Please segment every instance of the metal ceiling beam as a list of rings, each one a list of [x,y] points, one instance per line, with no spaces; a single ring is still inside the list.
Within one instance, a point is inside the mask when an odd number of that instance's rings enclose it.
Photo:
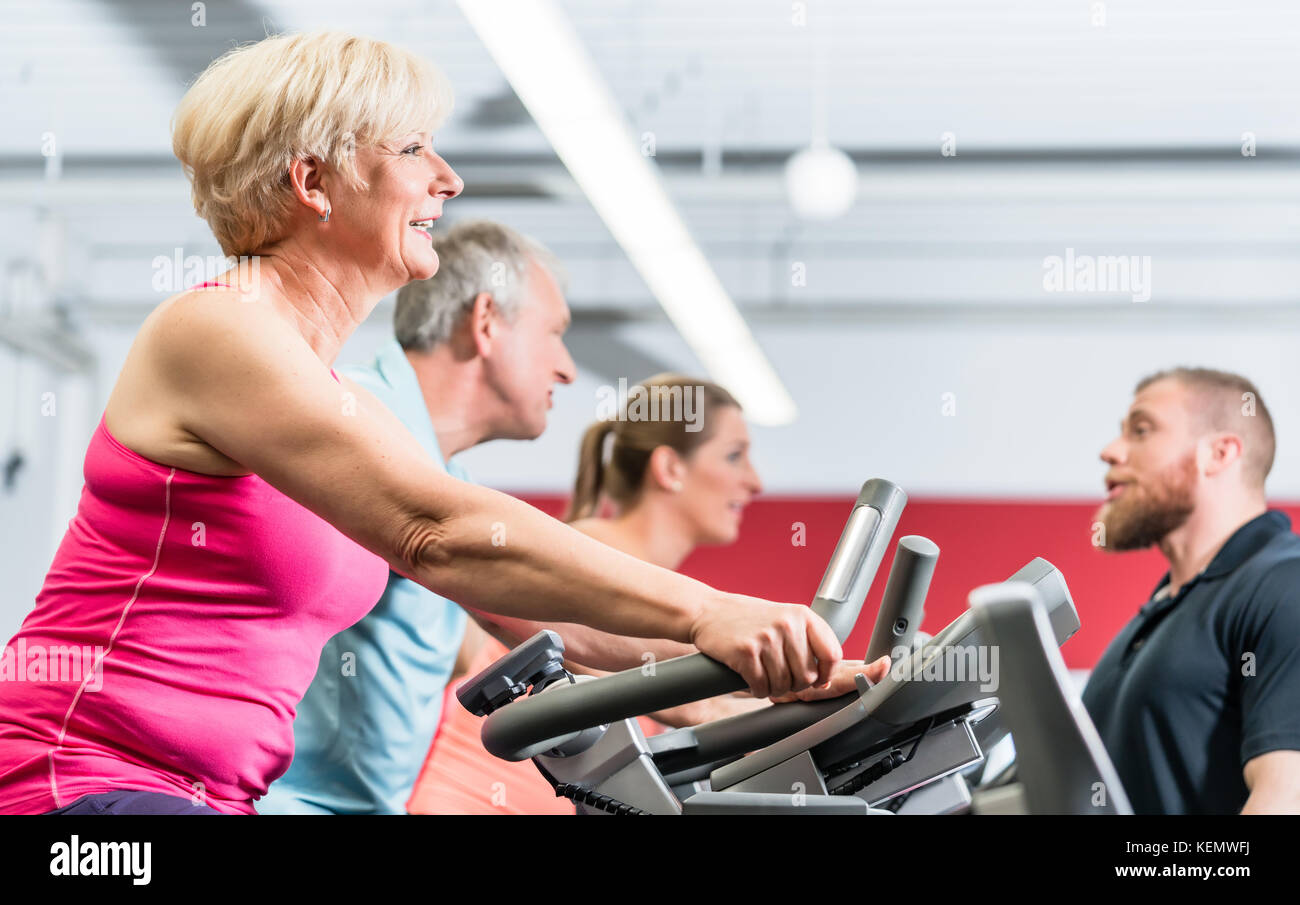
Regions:
[[[1141,198],[1216,199],[1277,201],[1300,196],[1300,171],[1289,157],[1250,160],[1247,164],[1226,154],[1216,158],[1137,159],[1127,162],[1044,160],[1032,164],[1015,160],[972,162],[966,159],[893,160],[860,165],[860,202],[875,199],[941,199],[991,197],[1002,199]],[[15,204],[109,202],[185,203],[189,196],[189,186],[175,159],[162,156],[151,158],[72,157],[64,159],[61,179],[46,182],[41,159],[0,156],[0,202]],[[576,183],[554,157],[454,157],[449,158],[468,186],[463,200],[510,199],[588,203]],[[713,176],[690,164],[688,157],[661,170],[672,195],[684,203],[730,201],[786,201],[786,186],[780,170],[774,166],[743,164],[738,159]]]
[[[942,299],[888,303],[813,299],[792,303],[740,299],[746,319],[756,324],[810,326],[930,323],[970,325],[981,324],[1013,324],[1026,327],[1090,324],[1124,330],[1137,325],[1168,326],[1212,324],[1233,327],[1246,323],[1250,325],[1300,329],[1300,297],[1275,301],[1234,300],[1230,305],[1171,299],[1153,303],[1107,300],[1073,301],[1045,304],[1040,300],[1018,303],[956,303]],[[640,323],[669,323],[661,308],[649,299],[625,306],[579,306],[572,309],[572,330]],[[97,304],[80,309],[75,316],[89,327],[102,326],[126,327],[138,325],[156,306],[152,304]],[[370,315],[387,321],[393,304],[383,301]]]
[[[96,370],[97,360],[94,352],[78,335],[51,318],[12,318],[0,319],[0,344],[6,345],[18,354],[33,357],[48,364],[61,373],[70,374],[90,374]]]
[[[182,22],[191,22],[195,13],[190,10],[191,4],[159,4],[154,0],[109,0],[101,6],[125,27],[137,33],[141,44],[153,54],[170,78],[180,85],[187,86],[219,55],[237,45],[262,39],[283,29],[288,23],[281,21],[263,4],[246,0],[223,0],[219,3],[206,4],[203,25],[191,27],[188,33],[178,26],[178,15]],[[178,35],[192,35],[192,40],[178,40]]]

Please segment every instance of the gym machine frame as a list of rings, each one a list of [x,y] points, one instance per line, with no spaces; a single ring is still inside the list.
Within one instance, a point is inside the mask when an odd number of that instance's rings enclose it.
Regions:
[[[833,699],[782,704],[645,738],[635,717],[746,688],[739,674],[699,653],[599,678],[566,672],[563,642],[554,632],[539,632],[463,685],[456,694],[463,707],[485,718],[481,734],[486,750],[508,761],[530,758],[559,795],[576,801],[580,813],[685,814],[1052,812],[1127,813],[1127,801],[1086,715],[1071,692],[1057,648],[1079,628],[1079,619],[1064,579],[1048,561],[1036,557],[1005,582],[973,590],[970,608],[928,641],[913,644],[939,550],[924,537],[900,538],[868,649],[868,662],[886,652],[894,655],[890,673],[875,686],[859,674],[855,692]],[[907,495],[892,482],[874,478],[863,485],[811,605],[843,643],[852,632],[903,509]],[[1034,751],[1033,787],[1018,782],[971,791],[988,749],[1012,730],[1018,752]],[[996,697],[977,673],[968,676],[960,666],[971,651],[1000,651]],[[1013,703],[1015,713],[998,714],[1000,702]],[[1098,782],[1106,805],[1098,809]],[[1062,743],[1070,752],[1054,760]]]

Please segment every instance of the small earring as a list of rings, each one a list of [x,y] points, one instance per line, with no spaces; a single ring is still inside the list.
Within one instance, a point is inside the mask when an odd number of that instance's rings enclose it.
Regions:
[[[675,481],[670,485],[673,492],[680,492],[683,488],[683,483],[679,480]]]
[[[322,222],[328,222],[330,214],[331,209],[327,206],[324,214],[320,215],[318,219]]]

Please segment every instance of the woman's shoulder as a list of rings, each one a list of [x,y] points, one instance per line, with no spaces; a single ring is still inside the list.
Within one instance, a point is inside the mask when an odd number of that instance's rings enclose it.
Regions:
[[[569,526],[587,535],[603,540],[607,533],[609,520],[597,517],[587,517],[568,522]]]
[[[142,325],[141,334],[156,332],[187,332],[229,325],[248,324],[274,315],[271,304],[263,295],[252,289],[247,290],[225,285],[205,285],[180,292],[162,301],[146,318]]]
[[[129,449],[154,461],[202,474],[223,475],[244,474],[248,471],[198,438],[187,421],[193,416],[184,389],[196,379],[209,379],[195,373],[196,369],[211,372],[202,366],[216,350],[225,350],[223,357],[247,359],[261,354],[256,347],[277,333],[276,318],[265,311],[267,304],[248,301],[236,288],[206,287],[184,291],[161,302],[142,324],[123,363],[105,409],[105,424],[119,441]]]
[[[607,545],[621,550],[626,547],[626,540],[620,536],[613,519],[595,516],[575,520],[569,523],[570,527],[586,535]]]
[[[277,301],[262,293],[223,286],[191,289],[164,300],[143,322],[130,353],[149,369],[162,372],[171,383],[183,383],[188,378],[207,379],[210,372],[230,366],[262,360],[285,361],[305,354],[314,355],[306,341],[281,311]]]

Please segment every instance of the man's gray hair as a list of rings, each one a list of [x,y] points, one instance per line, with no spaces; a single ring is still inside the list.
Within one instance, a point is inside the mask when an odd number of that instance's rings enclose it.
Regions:
[[[440,260],[438,272],[431,279],[412,281],[398,292],[394,317],[395,335],[403,349],[425,351],[449,339],[480,293],[489,293],[507,321],[515,319],[528,277],[530,261],[535,261],[552,275],[563,291],[567,279],[557,258],[540,243],[504,225],[488,220],[459,221],[447,231],[433,234],[433,247]]]

